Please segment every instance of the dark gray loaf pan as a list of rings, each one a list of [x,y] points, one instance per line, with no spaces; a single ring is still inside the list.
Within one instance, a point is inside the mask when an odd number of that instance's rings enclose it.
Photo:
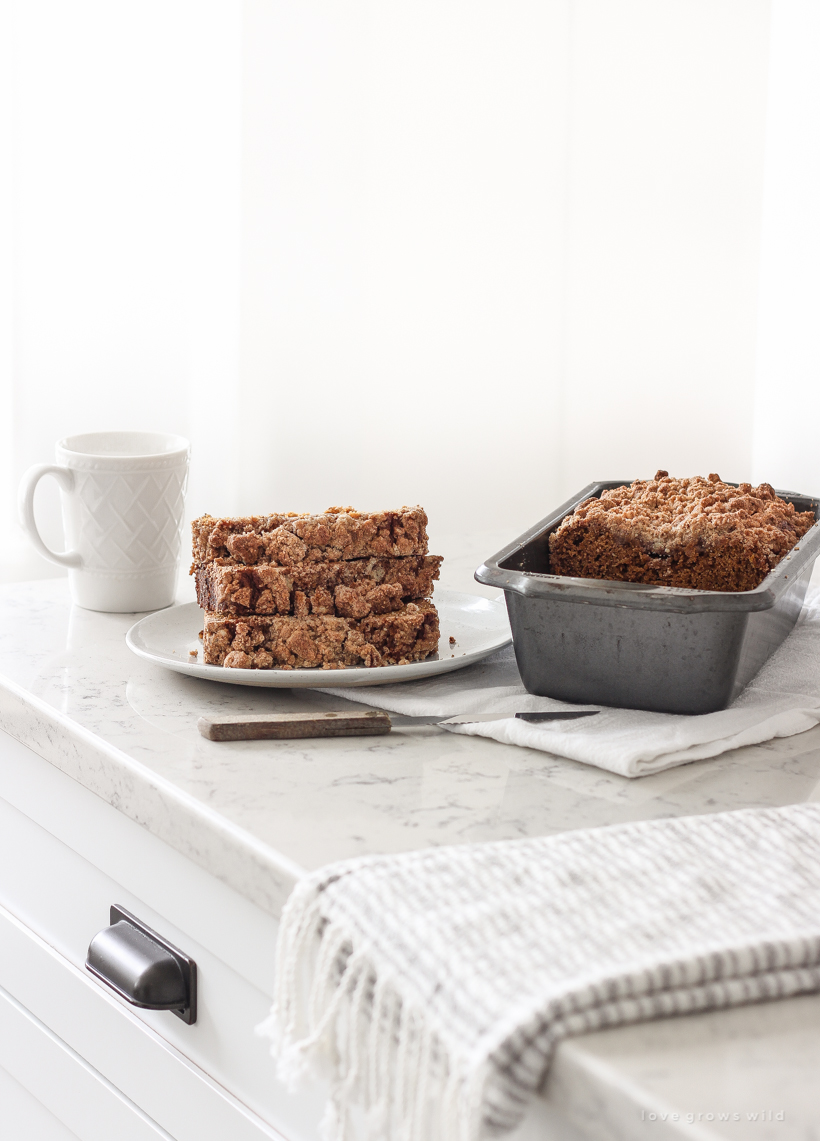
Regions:
[[[754,591],[713,592],[552,575],[549,562],[548,536],[583,500],[632,481],[595,481],[477,569],[475,576],[480,583],[504,589],[518,668],[527,692],[575,703],[607,705],[673,713],[702,714],[726,708],[792,630],[801,609],[820,543],[820,522],[815,524]],[[812,510],[818,519],[818,498],[778,490],[777,494],[800,511]]]

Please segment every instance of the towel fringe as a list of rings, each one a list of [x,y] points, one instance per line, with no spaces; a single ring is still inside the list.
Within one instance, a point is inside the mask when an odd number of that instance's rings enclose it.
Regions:
[[[283,912],[278,939],[274,1007],[258,1031],[270,1038],[279,1076],[291,1086],[308,1074],[328,1080],[331,1105],[321,1124],[325,1141],[427,1141],[479,1141],[514,1129],[525,1113],[528,1100],[543,1084],[555,1046],[564,1036],[647,1020],[820,991],[820,805],[809,804],[666,820],[643,821],[536,839],[367,858],[321,869],[298,884]]]
[[[276,981],[273,1009],[256,1033],[270,1039],[279,1079],[294,1089],[310,1071],[328,1074],[331,1094],[319,1128],[322,1141],[353,1141],[351,1106],[360,1108],[367,1141],[383,1141],[385,1134],[403,1141],[478,1141],[484,1089],[484,1081],[468,1081],[458,1073],[444,1045],[429,1027],[423,1011],[401,996],[387,975],[376,972],[367,947],[352,948],[349,934],[337,923],[326,920],[320,913],[320,892],[296,888],[281,918],[276,961],[287,969]]]

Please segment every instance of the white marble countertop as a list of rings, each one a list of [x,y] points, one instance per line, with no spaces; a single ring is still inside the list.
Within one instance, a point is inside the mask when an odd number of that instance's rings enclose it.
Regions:
[[[402,851],[423,846],[537,835],[634,819],[793,803],[820,798],[820,728],[632,781],[572,761],[475,737],[455,736],[433,727],[396,729],[386,738],[220,743],[203,740],[195,726],[202,713],[345,708],[346,702],[318,693],[222,686],[172,673],[132,656],[123,639],[135,616],[91,613],[71,606],[65,578],[0,586],[0,726],[162,839],[274,915],[299,875],[328,861],[369,852]],[[594,1138],[777,1138],[786,1141],[818,1141],[820,1102],[806,1076],[807,1059],[820,1060],[819,999],[811,998],[609,1031],[564,1043],[553,1068],[548,1097]],[[472,569],[491,544],[448,561],[445,585],[488,593],[470,582]],[[772,1119],[751,1121],[744,1115],[765,1109]],[[754,1077],[762,1068],[769,1084]]]
[[[195,725],[203,713],[344,708],[353,703],[312,691],[259,689],[222,685],[177,674],[134,657],[123,639],[135,616],[93,613],[70,605],[65,579],[0,587],[0,726],[274,915],[300,872],[342,857],[455,843],[532,836],[632,819],[799,802],[820,792],[820,729],[632,781],[570,760],[426,727],[398,728],[386,737],[217,743],[203,739]]]

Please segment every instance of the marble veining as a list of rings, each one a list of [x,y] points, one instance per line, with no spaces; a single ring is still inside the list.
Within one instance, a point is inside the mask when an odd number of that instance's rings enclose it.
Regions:
[[[561,1044],[546,1089],[548,1104],[564,1113],[589,1141],[633,1141],[636,1137],[666,1141],[722,1141],[726,1139],[773,1141],[816,1141],[820,1110],[816,1076],[820,1063],[820,995],[809,996],[645,1023],[590,1034]]]
[[[202,739],[195,724],[201,714],[346,708],[348,701],[311,691],[269,690],[222,685],[174,673],[134,657],[123,640],[134,616],[95,613],[71,606],[64,579],[6,586],[0,593],[0,673],[7,679],[0,697],[0,725],[134,819],[275,914],[299,871],[350,856],[435,845],[530,836],[633,819],[797,802],[817,798],[820,787],[820,728],[635,780],[539,752],[502,745],[487,739],[452,735],[433,727],[399,726],[386,738],[220,743]]]
[[[140,660],[128,651],[123,637],[136,616],[91,613],[71,606],[65,578],[3,586],[0,591],[0,727],[271,914],[277,915],[296,877],[331,860],[372,852],[394,852],[427,846],[538,835],[629,820],[793,803],[820,799],[820,728],[631,781],[563,758],[435,729],[401,726],[383,738],[274,742],[214,743],[200,737],[195,722],[202,713],[346,709],[348,701],[309,691],[249,689],[187,678]],[[552,1070],[547,1101],[571,1117],[581,1136],[606,1139],[755,1137],[815,1141],[820,1110],[812,1074],[820,1058],[816,997],[601,1032],[561,1044]],[[689,1124],[681,1112],[754,1112],[784,1108],[787,1120],[741,1125],[712,1121]],[[468,570],[501,541],[452,563],[447,585],[469,590]],[[520,1138],[554,1135],[532,1119]],[[651,1122],[639,1113],[657,1113]]]

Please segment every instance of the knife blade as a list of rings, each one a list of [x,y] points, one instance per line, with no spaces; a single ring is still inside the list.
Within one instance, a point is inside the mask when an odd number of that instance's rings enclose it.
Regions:
[[[415,726],[442,726],[495,721],[514,717],[531,722],[569,720],[595,715],[599,710],[554,711],[507,714],[466,714],[444,719],[438,716],[412,717],[378,711],[350,712],[321,712],[268,714],[253,714],[200,717],[197,724],[200,733],[206,738],[213,741],[316,738],[321,737],[382,735],[390,732],[392,728],[411,728]]]
[[[595,715],[601,710],[583,710],[576,711],[517,712],[513,714],[500,714],[496,713],[463,715],[451,717],[445,720],[439,720],[435,723],[442,725],[452,725],[482,722],[488,722],[513,718],[532,723],[542,723],[561,720],[573,720]]]

